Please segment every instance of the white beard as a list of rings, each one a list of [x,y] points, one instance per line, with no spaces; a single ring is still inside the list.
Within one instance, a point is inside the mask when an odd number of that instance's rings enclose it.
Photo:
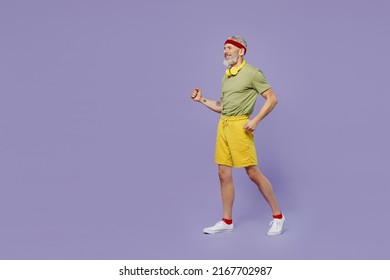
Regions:
[[[226,58],[223,62],[223,64],[227,67],[229,67],[233,65],[237,62],[238,57],[233,55],[232,56],[231,58],[227,60]]]

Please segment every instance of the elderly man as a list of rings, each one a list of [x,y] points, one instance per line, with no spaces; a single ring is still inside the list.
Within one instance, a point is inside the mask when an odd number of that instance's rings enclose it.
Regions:
[[[259,169],[258,165],[253,133],[259,124],[273,109],[277,103],[277,98],[261,71],[246,63],[244,56],[247,50],[247,44],[243,37],[233,36],[226,40],[224,46],[224,64],[228,67],[222,81],[222,92],[220,101],[211,100],[204,97],[200,89],[196,88],[192,91],[191,98],[216,112],[221,114],[217,132],[215,156],[215,161],[218,165],[218,173],[220,181],[223,211],[223,218],[213,226],[203,229],[204,233],[210,234],[229,231],[233,230],[232,210],[235,194],[232,173],[232,167],[245,168],[250,179],[255,183],[272,210],[273,217],[267,235],[277,235],[282,233],[285,220],[284,216],[280,210],[270,182]],[[249,117],[253,112],[258,94],[266,99],[259,113],[252,118]]]

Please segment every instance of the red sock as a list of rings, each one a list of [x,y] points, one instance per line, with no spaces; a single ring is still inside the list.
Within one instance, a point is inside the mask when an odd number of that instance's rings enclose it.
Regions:
[[[233,220],[231,219],[229,219],[223,218],[222,221],[229,225],[232,224]]]
[[[282,211],[281,213],[277,215],[273,215],[273,218],[278,219],[282,219],[283,215],[282,216]]]

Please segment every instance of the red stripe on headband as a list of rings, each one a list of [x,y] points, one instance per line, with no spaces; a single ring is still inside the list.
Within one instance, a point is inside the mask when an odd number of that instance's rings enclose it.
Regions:
[[[236,41],[229,39],[227,39],[224,44],[224,45],[227,44],[231,44],[239,48],[244,48],[245,52],[243,53],[246,53],[246,47],[242,44]]]

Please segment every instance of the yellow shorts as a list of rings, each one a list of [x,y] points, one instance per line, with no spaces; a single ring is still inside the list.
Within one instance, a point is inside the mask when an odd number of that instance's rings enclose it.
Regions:
[[[218,125],[217,135],[216,140],[215,161],[217,164],[230,166],[239,168],[242,167],[257,165],[257,159],[256,150],[254,142],[254,136],[252,132],[249,132],[243,129],[244,124],[249,120],[249,115],[237,116],[224,116],[222,115]]]

